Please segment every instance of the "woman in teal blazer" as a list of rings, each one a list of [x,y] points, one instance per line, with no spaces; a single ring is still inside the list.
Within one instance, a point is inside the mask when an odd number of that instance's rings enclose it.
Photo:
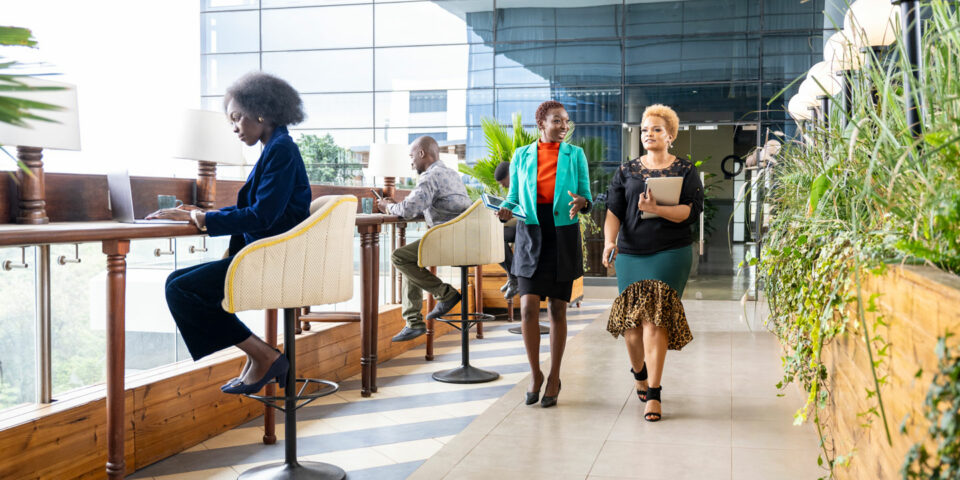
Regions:
[[[511,271],[518,279],[518,293],[521,297],[522,332],[526,351],[532,373],[531,386],[525,397],[527,406],[537,402],[545,377],[539,366],[540,333],[539,328],[539,302],[549,298],[548,311],[550,322],[551,366],[541,404],[545,408],[555,405],[560,389],[560,366],[567,336],[566,311],[571,296],[573,280],[584,275],[578,213],[588,213],[591,207],[587,161],[581,148],[562,142],[569,129],[569,117],[562,103],[548,100],[537,108],[536,119],[540,135],[539,142],[516,149],[510,164],[510,188],[506,199],[509,205],[517,205],[517,213],[526,215],[517,225],[514,259]],[[503,221],[509,220],[514,212],[503,207],[497,216]]]

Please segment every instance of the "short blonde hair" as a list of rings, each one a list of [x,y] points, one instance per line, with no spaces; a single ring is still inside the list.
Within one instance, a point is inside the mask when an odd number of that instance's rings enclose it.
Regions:
[[[646,120],[647,117],[651,116],[659,118],[665,122],[667,131],[670,134],[672,138],[676,139],[679,127],[679,120],[678,116],[674,110],[666,105],[659,104],[655,104],[647,107],[644,111],[642,117],[642,121]]]

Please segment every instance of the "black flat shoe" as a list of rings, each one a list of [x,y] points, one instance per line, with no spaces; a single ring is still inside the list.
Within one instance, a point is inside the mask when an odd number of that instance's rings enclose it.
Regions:
[[[631,366],[630,372],[634,375],[634,379],[637,381],[646,381],[648,377],[646,368],[645,363],[640,372],[636,372]],[[643,390],[637,389],[636,392],[639,399],[643,402],[647,402],[647,390]]]
[[[446,301],[438,301],[434,309],[429,312],[425,318],[429,320],[439,318],[446,314],[456,306],[462,299],[460,292],[453,292],[457,295],[453,299]]]
[[[662,390],[662,386],[660,387],[649,387],[647,393],[647,401],[656,401],[660,402],[660,395]],[[656,422],[662,419],[662,414],[657,412],[650,412],[644,414],[645,420],[649,422]],[[661,410],[662,408],[662,401],[661,403]]]
[[[542,371],[538,372],[541,377],[541,381],[537,388],[535,392],[526,392],[525,404],[530,405],[535,404],[539,400],[540,390],[544,383],[544,379]]]
[[[558,396],[561,388],[562,388],[562,381],[558,380],[558,388],[557,395],[551,396],[544,395],[541,401],[541,408],[547,408],[555,406],[557,403]]]

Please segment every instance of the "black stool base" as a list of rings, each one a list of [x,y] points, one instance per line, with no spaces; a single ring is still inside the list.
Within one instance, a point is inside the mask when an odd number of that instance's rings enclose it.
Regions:
[[[343,480],[346,476],[346,472],[340,468],[329,464],[317,462],[298,462],[293,464],[282,463],[265,465],[253,468],[244,472],[239,476],[239,480]]]
[[[488,371],[468,365],[452,369],[439,371],[432,374],[432,379],[442,382],[460,384],[466,384],[483,383],[493,381],[499,378],[498,372]]]
[[[550,333],[550,330],[548,326],[542,324],[538,324],[540,333],[541,335]],[[508,329],[508,333],[518,334],[522,334],[522,327],[513,327]]]

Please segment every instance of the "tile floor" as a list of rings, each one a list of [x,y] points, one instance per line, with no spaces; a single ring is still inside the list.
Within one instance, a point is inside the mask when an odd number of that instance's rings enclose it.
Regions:
[[[613,339],[604,329],[610,300],[590,301],[570,310],[569,339],[563,365],[563,388],[557,408],[527,407],[522,402],[528,374],[521,338],[505,331],[514,324],[499,321],[486,326],[484,340],[471,339],[471,363],[501,373],[501,379],[487,384],[455,385],[433,382],[431,372],[459,365],[459,333],[438,338],[436,360],[424,362],[422,346],[379,366],[379,392],[367,400],[359,396],[359,378],[343,382],[341,391],[300,410],[298,417],[300,459],[333,463],[348,471],[348,479],[608,479],[644,478],[695,479],[815,479],[824,473],[817,468],[817,438],[810,426],[792,427],[792,414],[803,401],[798,392],[789,389],[781,398],[775,388],[780,372],[777,342],[756,320],[762,315],[754,302],[684,299],[684,304],[696,339],[681,352],[669,352],[663,382],[664,420],[656,424],[642,421],[643,404],[636,398],[622,339]],[[255,420],[133,474],[131,479],[231,479],[247,469],[283,459],[282,417],[278,418],[277,445],[261,445],[262,420]],[[721,293],[708,290],[709,298],[732,298]],[[550,351],[546,335],[540,350]]]

